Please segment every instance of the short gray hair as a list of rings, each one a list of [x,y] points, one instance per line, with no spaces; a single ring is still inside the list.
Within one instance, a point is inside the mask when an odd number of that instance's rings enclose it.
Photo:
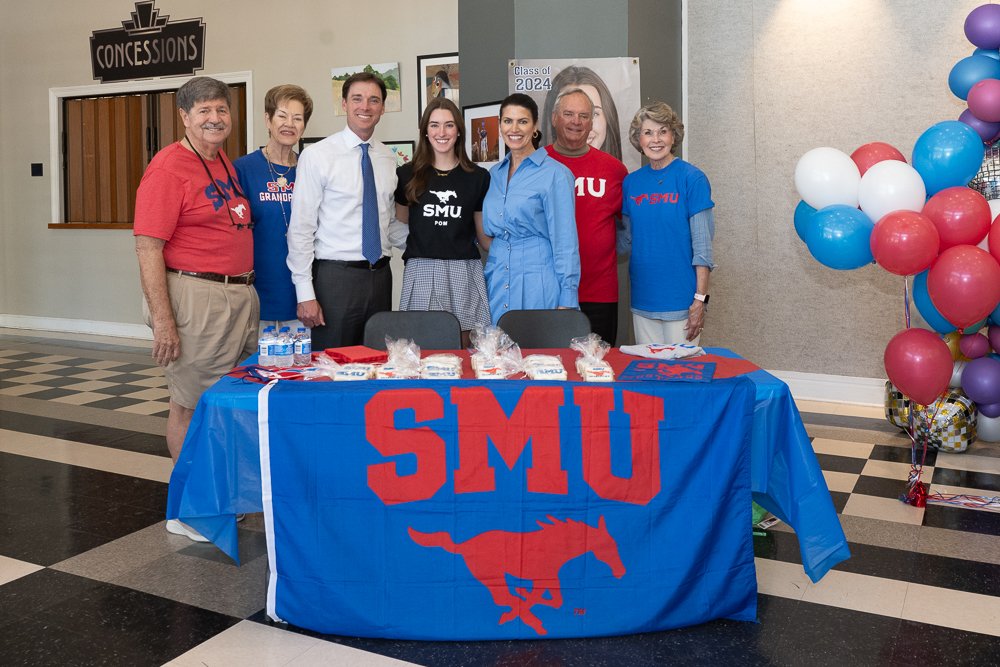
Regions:
[[[641,107],[632,120],[629,130],[629,136],[630,142],[636,150],[642,153],[639,138],[641,127],[644,120],[649,120],[656,124],[666,126],[673,135],[673,141],[670,151],[673,155],[677,155],[680,146],[684,138],[684,126],[676,112],[666,103],[659,101],[655,101]]]
[[[577,94],[582,95],[587,101],[592,115],[593,115],[595,106],[592,99],[590,97],[585,91],[578,87],[572,87],[558,94],[553,103],[553,114],[558,113],[561,108],[561,101],[566,97],[570,95]]]
[[[228,85],[214,78],[200,76],[192,79],[185,83],[177,90],[176,97],[177,107],[189,113],[197,103],[212,100],[224,99],[228,106],[232,106],[231,94]]]

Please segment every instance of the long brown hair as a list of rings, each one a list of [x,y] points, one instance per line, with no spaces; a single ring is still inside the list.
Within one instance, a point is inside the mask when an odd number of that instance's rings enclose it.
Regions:
[[[408,202],[414,205],[425,191],[433,170],[435,153],[427,136],[431,113],[436,110],[441,109],[449,111],[454,119],[458,132],[454,148],[454,152],[459,161],[459,165],[465,172],[472,172],[475,167],[465,151],[464,140],[466,130],[462,115],[457,106],[450,99],[437,97],[430,100],[421,117],[419,125],[419,138],[412,163],[413,175],[406,188],[406,197]]]

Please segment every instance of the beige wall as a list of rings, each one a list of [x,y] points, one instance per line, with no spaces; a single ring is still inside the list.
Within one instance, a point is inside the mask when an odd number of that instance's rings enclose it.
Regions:
[[[89,61],[89,36],[93,30],[118,27],[135,5],[130,0],[71,2],[60,0],[37,0],[5,13],[0,28],[0,164],[3,176],[0,180],[0,240],[3,266],[0,270],[0,314],[141,324],[141,294],[131,232],[98,230],[51,230],[50,177],[58,167],[49,163],[48,88],[94,84]],[[206,27],[205,74],[253,71],[255,125],[254,147],[265,142],[262,96],[271,85],[297,82],[312,94],[316,107],[306,134],[319,137],[342,129],[345,120],[333,116],[329,68],[368,62],[400,62],[403,82],[403,111],[384,115],[375,136],[393,140],[416,139],[416,55],[457,51],[457,0],[380,0],[358,3],[305,0],[289,4],[248,0],[236,3],[158,0],[157,8],[173,20],[203,17]],[[45,178],[30,178],[30,162],[44,162]]]
[[[973,51],[961,32],[965,17],[981,0],[942,3],[934,0],[693,0],[688,3],[688,158],[710,175],[717,205],[716,270],[706,343],[731,347],[770,369],[866,377],[883,376],[881,357],[886,342],[903,324],[902,280],[873,266],[846,273],[827,269],[814,262],[792,231],[792,213],[797,200],[791,177],[799,155],[824,144],[849,152],[865,142],[889,141],[908,156],[919,133],[937,121],[956,118],[962,107],[947,89],[947,75],[955,61]],[[48,139],[48,88],[92,84],[88,52],[89,32],[119,25],[133,6],[124,0],[78,3],[38,0],[18,12],[7,12],[0,26],[0,166],[2,170],[0,314],[140,323],[140,292],[130,233],[118,231],[50,230]],[[368,4],[306,0],[289,5],[251,0],[237,4],[158,0],[161,11],[179,19],[203,16],[207,26],[206,73],[253,70],[256,146],[263,142],[261,97],[268,87],[283,82],[299,83],[311,91],[318,105],[307,134],[320,136],[342,128],[344,121],[332,118],[329,67],[368,61],[399,61],[403,67],[404,111],[384,116],[377,134],[382,139],[413,139],[415,132],[415,56],[457,50],[457,0],[377,0]],[[29,177],[30,162],[45,162],[46,178]],[[374,15],[378,30],[364,27]]]
[[[887,341],[904,326],[903,279],[872,265],[849,273],[825,268],[813,260],[792,229],[792,217],[798,198],[792,181],[797,158],[816,146],[832,146],[849,154],[860,145],[878,140],[894,145],[909,158],[914,142],[925,129],[938,121],[955,119],[964,107],[948,90],[947,79],[952,65],[974,49],[962,33],[966,15],[982,2],[970,0],[943,3],[932,0],[757,0],[699,1],[689,1],[689,60],[688,159],[709,174],[716,204],[716,270],[712,280],[712,305],[703,339],[746,354],[768,369],[866,377],[885,377],[881,359]]]

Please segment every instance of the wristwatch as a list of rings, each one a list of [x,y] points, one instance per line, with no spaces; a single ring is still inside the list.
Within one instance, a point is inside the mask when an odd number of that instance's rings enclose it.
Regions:
[[[711,296],[708,294],[694,293],[694,299],[702,302],[707,305]]]

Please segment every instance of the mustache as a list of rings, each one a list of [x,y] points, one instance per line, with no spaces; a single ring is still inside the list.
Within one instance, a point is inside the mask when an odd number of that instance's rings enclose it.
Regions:
[[[211,130],[220,130],[226,128],[226,124],[219,122],[207,122],[201,125],[202,129]]]

